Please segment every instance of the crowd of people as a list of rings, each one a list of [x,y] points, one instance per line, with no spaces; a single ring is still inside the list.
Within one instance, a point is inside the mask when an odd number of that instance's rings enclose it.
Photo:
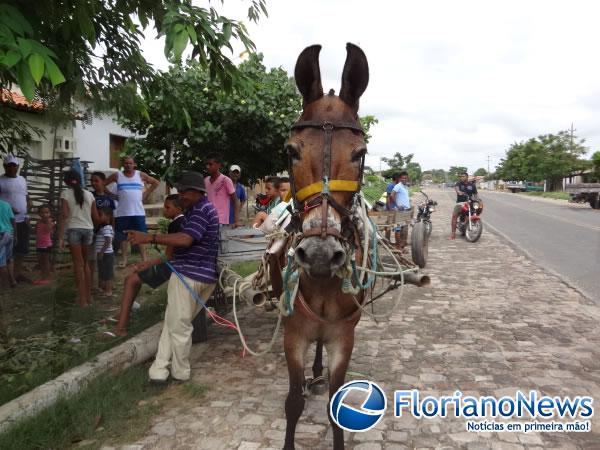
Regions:
[[[206,299],[211,295],[217,280],[216,260],[219,246],[219,228],[225,226],[236,228],[241,225],[242,206],[248,201],[245,187],[240,182],[241,166],[231,165],[228,176],[221,173],[223,162],[218,154],[209,154],[205,161],[207,176],[191,171],[184,171],[174,185],[178,193],[165,197],[162,214],[170,221],[167,233],[148,233],[144,203],[159,184],[158,180],[136,169],[135,160],[129,156],[123,158],[123,169],[108,176],[103,172],[92,172],[90,180],[91,190],[87,189],[81,171],[71,169],[62,175],[66,187],[61,193],[57,217],[53,218],[50,204],[37,207],[38,218],[35,229],[36,249],[40,276],[32,281],[23,275],[23,258],[29,251],[29,213],[31,206],[26,180],[18,174],[19,160],[10,154],[4,158],[5,175],[0,176],[0,281],[14,287],[19,283],[50,284],[52,275],[51,256],[52,248],[69,249],[77,295],[74,303],[84,308],[92,303],[92,294],[113,297],[115,252],[121,252],[119,267],[126,268],[119,313],[107,320],[115,323],[114,331],[106,333],[111,336],[125,336],[130,314],[143,283],[155,289],[167,282],[168,304],[156,359],[150,370],[150,380],[161,383],[171,377],[178,380],[188,380],[190,371],[188,357],[191,344],[192,320],[200,308],[197,298]],[[265,183],[265,192],[257,195],[252,226],[263,231],[269,226],[267,222],[270,212],[288,198],[290,187],[289,178],[269,177]],[[148,244],[165,246],[164,254],[150,259],[147,249]],[[128,266],[130,244],[139,248],[140,261]]]

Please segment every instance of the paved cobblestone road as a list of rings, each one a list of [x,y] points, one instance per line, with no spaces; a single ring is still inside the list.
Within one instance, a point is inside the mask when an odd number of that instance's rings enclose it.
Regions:
[[[441,206],[434,214],[434,225],[427,271],[433,280],[430,288],[409,287],[400,306],[388,322],[378,324],[363,316],[357,330],[357,339],[350,370],[381,384],[390,399],[394,389],[420,389],[422,393],[450,395],[458,389],[465,395],[514,395],[517,388],[526,392],[533,389],[549,395],[590,395],[600,400],[600,336],[598,332],[600,308],[523,256],[500,238],[486,230],[478,243],[472,245],[461,239],[447,241],[451,201],[446,194],[434,193]],[[238,338],[231,331],[211,327],[209,344],[195,345],[192,352],[194,382],[211,387],[206,395],[198,399],[183,399],[154,418],[145,438],[122,448],[133,449],[262,449],[282,447],[285,425],[283,404],[287,390],[287,375],[280,338],[273,352],[261,358],[241,358]],[[345,434],[348,449],[363,450],[420,448],[441,449],[600,449],[600,422],[597,414],[592,420],[591,433],[467,433],[465,418],[417,419],[407,415],[395,420],[389,413],[374,429],[366,433]],[[297,448],[312,449],[331,448],[331,438],[326,413],[326,398],[325,394],[308,399],[297,433]],[[275,317],[260,311],[250,311],[243,316],[249,343],[269,339]],[[378,304],[378,312],[383,312],[390,299]],[[312,361],[307,361],[307,376]]]

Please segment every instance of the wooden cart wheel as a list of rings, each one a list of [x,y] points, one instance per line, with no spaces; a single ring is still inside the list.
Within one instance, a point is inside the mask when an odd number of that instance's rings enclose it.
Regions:
[[[428,236],[423,222],[418,222],[414,224],[411,235],[411,249],[412,259],[415,264],[421,268],[425,268],[428,254]]]

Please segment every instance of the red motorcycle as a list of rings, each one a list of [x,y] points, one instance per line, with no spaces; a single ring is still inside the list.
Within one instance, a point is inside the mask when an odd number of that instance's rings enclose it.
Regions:
[[[464,236],[467,241],[472,242],[476,242],[481,237],[483,226],[480,216],[483,209],[483,204],[480,199],[470,196],[468,200],[463,204],[462,209],[457,222],[457,228],[459,231],[461,236]]]

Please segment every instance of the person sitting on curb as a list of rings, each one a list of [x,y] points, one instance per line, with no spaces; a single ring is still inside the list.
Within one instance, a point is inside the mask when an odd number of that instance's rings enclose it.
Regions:
[[[128,239],[133,244],[141,244],[150,243],[174,247],[171,265],[175,271],[170,275],[167,293],[168,297],[164,323],[155,360],[149,370],[150,383],[165,383],[170,376],[177,381],[189,380],[191,372],[189,358],[192,341],[192,320],[202,308],[197,302],[196,297],[206,301],[214,290],[217,280],[217,259],[219,243],[219,216],[214,206],[208,201],[203,176],[199,172],[185,171],[175,184],[180,196],[181,203],[185,210],[185,223],[180,232],[172,234],[149,234],[137,231],[128,231]]]
[[[125,278],[120,310],[116,318],[111,320],[118,321],[113,332],[106,332],[105,334],[112,337],[121,336],[127,336],[127,325],[131,309],[143,283],[155,290],[170,279],[171,272],[166,263],[160,258],[156,258],[145,262],[140,262],[133,265],[134,272],[129,274]],[[184,217],[180,199],[178,193],[165,197],[163,213],[164,217],[171,220],[168,229],[168,234],[172,234],[180,232],[184,221]],[[167,260],[171,260],[173,253],[173,247],[168,245],[165,251],[165,256]]]

